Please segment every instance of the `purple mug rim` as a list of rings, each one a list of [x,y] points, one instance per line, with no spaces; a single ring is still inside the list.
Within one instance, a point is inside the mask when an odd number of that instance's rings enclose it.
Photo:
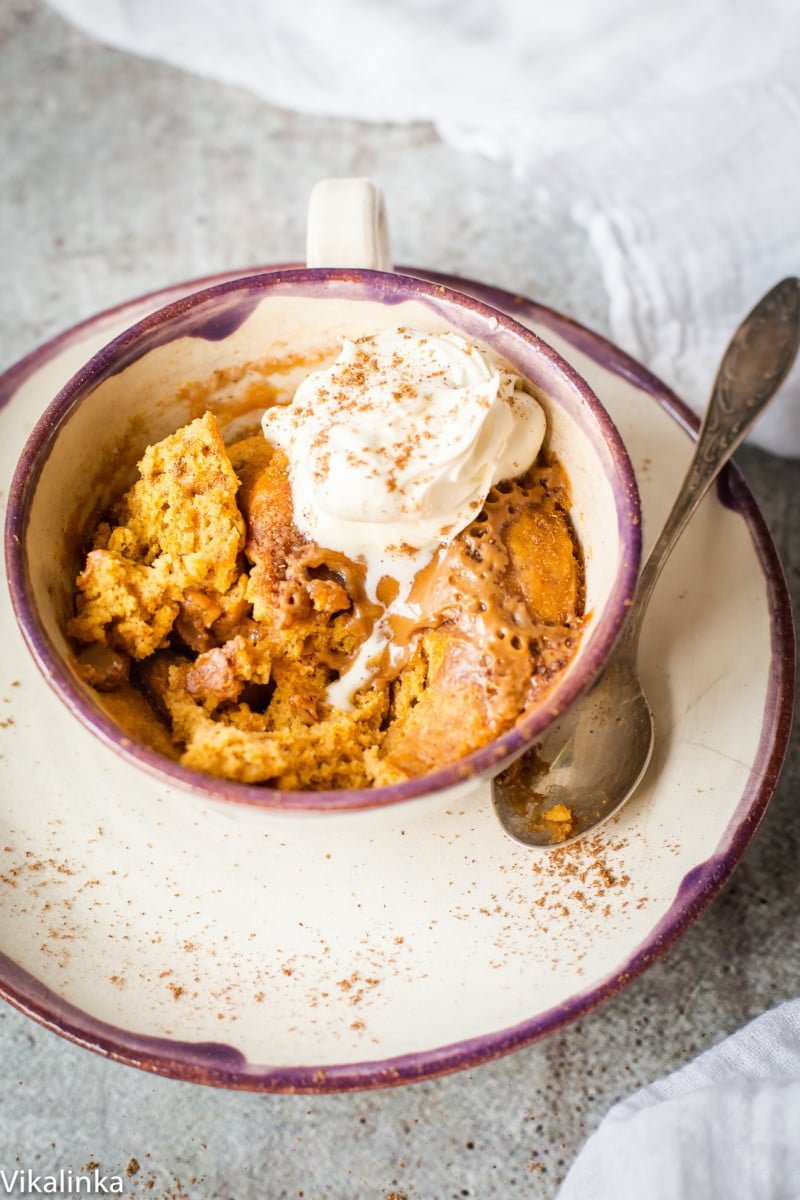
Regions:
[[[479,780],[502,769],[528,748],[538,735],[592,683],[617,640],[636,587],[641,554],[641,506],[633,466],[618,430],[591,387],[549,344],[506,313],[463,291],[409,274],[356,269],[283,267],[226,280],[194,291],[153,311],[108,342],[71,377],[46,408],[25,443],[10,486],[5,535],[7,574],[13,610],[29,650],[48,684],[75,717],[107,746],[158,779],[215,800],[280,811],[334,812],[378,808],[435,794]],[[620,543],[620,556],[612,589],[586,650],[576,667],[527,718],[467,757],[422,776],[381,787],[319,791],[288,791],[224,780],[192,770],[129,738],[107,715],[88,702],[42,625],[31,585],[25,551],[25,532],[35,489],[59,429],[91,390],[148,351],[147,336],[168,328],[182,316],[227,294],[255,295],[257,302],[271,290],[299,288],[290,294],[310,295],[333,284],[365,291],[385,302],[386,295],[450,305],[484,318],[522,344],[522,358],[529,354],[541,359],[575,391],[592,419],[580,424],[596,449],[604,450],[603,467],[614,496]]]

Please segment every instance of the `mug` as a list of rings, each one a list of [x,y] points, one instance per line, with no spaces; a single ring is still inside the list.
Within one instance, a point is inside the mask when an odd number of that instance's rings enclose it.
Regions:
[[[149,315],[102,348],[53,399],[27,441],[12,482],[6,526],[7,569],[13,605],[24,638],[43,675],[74,716],[117,753],[162,779],[213,800],[270,809],[331,811],[384,806],[436,794],[459,798],[535,744],[545,730],[600,673],[620,631],[635,590],[641,549],[640,507],[634,472],[619,433],[589,386],[552,347],[504,313],[464,293],[392,269],[384,204],[379,190],[369,180],[323,180],[310,198],[306,267],[285,267],[204,288]],[[64,627],[73,610],[73,583],[81,564],[81,545],[92,520],[132,483],[141,453],[200,413],[197,406],[212,407],[229,438],[254,425],[267,400],[288,398],[307,368],[334,360],[343,337],[355,338],[400,324],[432,333],[452,331],[478,343],[489,356],[529,381],[546,412],[548,449],[562,461],[572,488],[571,518],[585,563],[586,617],[577,653],[543,699],[509,730],[466,757],[422,776],[386,786],[321,792],[287,791],[226,780],[195,772],[138,740],[116,723],[113,696],[98,693],[82,680]]]

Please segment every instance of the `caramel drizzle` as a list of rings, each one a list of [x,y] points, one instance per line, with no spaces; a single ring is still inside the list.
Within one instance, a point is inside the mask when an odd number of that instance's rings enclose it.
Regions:
[[[552,627],[534,621],[516,582],[511,557],[502,534],[520,510],[543,498],[545,486],[528,473],[518,480],[501,482],[490,490],[483,508],[471,523],[447,546],[441,546],[430,563],[417,574],[407,602],[400,611],[388,615],[392,637],[384,649],[368,687],[389,687],[410,660],[419,636],[428,628],[449,626],[453,636],[484,648],[486,653],[475,661],[485,679],[483,668],[492,667],[492,691],[498,696],[500,708],[505,700],[527,697],[526,703],[538,689],[531,674],[531,662],[541,638],[553,633]]]
[[[317,579],[334,579],[340,582],[349,601],[349,611],[341,613],[356,646],[363,644],[370,636],[376,623],[384,612],[383,606],[370,600],[366,590],[366,564],[354,562],[341,552],[323,548],[309,541],[292,554],[287,563],[285,584],[279,586],[281,607],[290,621],[289,611],[297,612],[297,605]],[[345,673],[357,654],[345,655],[331,648],[320,648],[316,651],[325,664],[341,674]]]

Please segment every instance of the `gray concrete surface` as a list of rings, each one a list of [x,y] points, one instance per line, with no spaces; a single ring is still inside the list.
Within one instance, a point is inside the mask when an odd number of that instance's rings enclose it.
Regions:
[[[800,992],[800,957],[797,944],[800,741],[795,737],[787,768],[763,828],[723,895],[666,957],[599,1011],[536,1046],[469,1073],[384,1093],[313,1098],[229,1094],[146,1076],[65,1043],[8,1008],[0,1009],[0,1167],[79,1168],[91,1160],[113,1173],[135,1158],[142,1168],[128,1184],[131,1194],[208,1200],[346,1200],[479,1198],[551,1197],[582,1142],[615,1099],[677,1066],[767,1008]],[[314,179],[329,174],[369,174],[385,186],[394,212],[395,258],[481,278],[536,296],[604,332],[607,327],[606,297],[590,248],[567,215],[544,209],[498,165],[448,149],[427,126],[373,127],[294,115],[264,105],[248,95],[93,45],[35,0],[6,0],[0,9],[0,251],[0,366],[8,365],[43,339],[103,307],[164,284],[218,270],[302,256],[305,197]],[[800,597],[800,466],[748,448],[740,456],[781,549],[795,601]]]

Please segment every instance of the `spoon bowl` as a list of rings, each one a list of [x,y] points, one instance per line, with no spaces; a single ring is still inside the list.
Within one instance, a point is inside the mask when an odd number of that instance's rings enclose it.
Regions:
[[[613,815],[636,789],[646,771],[653,749],[655,732],[653,715],[630,657],[616,651],[598,681],[549,730],[533,754],[527,753],[493,782],[493,803],[504,829],[516,840],[528,846],[563,846],[573,842]]]

